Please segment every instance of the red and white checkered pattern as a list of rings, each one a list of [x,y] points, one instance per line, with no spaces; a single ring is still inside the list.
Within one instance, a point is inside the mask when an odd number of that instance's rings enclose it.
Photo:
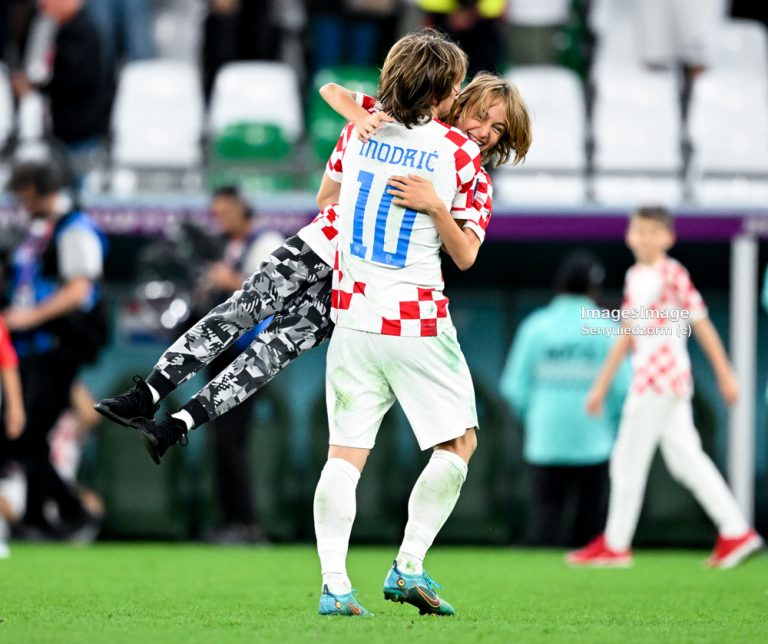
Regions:
[[[707,309],[700,294],[694,286],[686,269],[674,259],[666,257],[653,266],[637,264],[630,268],[626,276],[623,309],[628,313],[636,312],[643,315],[638,319],[625,319],[625,324],[635,327],[633,335],[633,376],[632,389],[638,393],[649,391],[660,393],[671,393],[679,397],[691,396],[692,382],[690,360],[687,350],[687,328],[707,316]],[[655,318],[655,311],[664,315]],[[682,317],[682,312],[687,312],[687,319]]]
[[[485,169],[481,168],[477,176],[474,188],[469,194],[469,200],[464,217],[466,221],[462,227],[472,229],[482,243],[485,239],[485,233],[490,221],[492,210],[492,195],[493,191],[491,179]]]
[[[340,184],[342,180],[343,170],[343,159],[344,153],[349,142],[356,134],[356,130],[353,122],[348,122],[344,127],[333,151],[326,165],[326,172],[330,178]],[[355,95],[355,99],[358,104],[372,114],[378,111],[376,99],[367,95],[358,92]]]
[[[337,204],[333,204],[323,209],[313,220],[298,232],[298,236],[324,261],[330,266],[334,264],[338,241],[338,230],[337,225],[338,221]]]
[[[430,337],[435,336],[442,330],[442,321],[449,321],[448,309],[449,299],[440,292],[436,294],[435,289],[424,289],[414,286],[415,292],[412,300],[399,301],[399,315],[395,318],[381,318],[381,325],[378,333],[385,335]],[[352,303],[353,297],[357,294],[364,297],[366,293],[366,284],[361,282],[354,282],[351,291],[346,291],[336,286],[343,281],[343,272],[339,270],[337,262],[334,272],[334,287],[332,291],[332,307],[337,311],[347,311]]]
[[[337,204],[333,204],[324,209],[308,224],[299,231],[298,235],[319,257],[329,265],[333,265],[338,242],[338,214],[336,208]],[[328,161],[326,171],[330,178],[340,183],[343,170],[342,160],[344,151],[350,138],[356,134],[352,123],[346,124],[331,156]],[[357,104],[373,114],[377,109],[375,99],[362,93],[355,93],[355,99]]]
[[[430,179],[435,190],[455,218],[471,219],[482,236],[490,212],[485,212],[486,205],[490,205],[490,185],[485,174],[479,181],[480,155],[478,147],[459,131],[436,120],[408,129],[398,124],[388,124],[376,135],[377,145],[388,144],[389,148],[416,149],[432,156],[432,168],[397,165],[367,154],[363,145],[348,131],[343,131],[327,174],[342,181],[340,204],[338,208],[339,246],[333,281],[332,318],[338,326],[380,334],[407,336],[435,336],[452,326],[448,309],[448,299],[444,296],[440,254],[442,242],[430,217],[421,213],[416,214],[406,240],[407,249],[400,266],[374,261],[372,250],[376,243],[376,224],[381,221],[378,211],[389,177],[396,174],[419,174]],[[388,263],[399,246],[404,225],[405,209],[391,205],[387,217],[383,241]],[[358,238],[357,247],[365,247],[365,258],[351,253],[351,245],[354,235],[359,235],[362,228],[362,244]],[[362,201],[360,176],[374,176]],[[362,217],[358,208],[365,203]]]

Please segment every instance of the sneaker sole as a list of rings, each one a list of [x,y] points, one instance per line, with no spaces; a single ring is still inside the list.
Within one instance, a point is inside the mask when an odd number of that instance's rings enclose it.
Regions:
[[[102,405],[101,401],[94,404],[94,409],[104,417],[116,423],[128,428],[139,429],[139,425],[143,422],[147,422],[153,420],[150,418],[140,417],[136,417],[129,419],[117,415],[106,406]]]
[[[140,432],[143,444],[152,461],[157,465],[161,465],[161,459],[156,446],[158,445],[156,437],[147,431],[142,427],[135,427]]]
[[[718,569],[730,569],[739,565],[752,555],[761,550],[764,544],[762,538],[758,535],[756,535],[741,546],[725,557],[720,563],[713,566]]]
[[[453,616],[453,613],[442,613],[438,612],[439,609],[426,604],[419,595],[417,598],[411,598],[410,594],[405,591],[398,589],[385,589],[383,593],[386,600],[398,603],[407,603],[419,609],[419,615],[425,615],[429,614],[444,617]]]
[[[572,567],[607,568],[627,569],[633,567],[633,559],[628,558],[617,560],[595,559],[587,561],[573,561],[566,559],[567,564]]]

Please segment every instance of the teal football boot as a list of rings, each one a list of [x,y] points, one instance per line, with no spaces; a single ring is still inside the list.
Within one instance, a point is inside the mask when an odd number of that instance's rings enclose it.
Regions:
[[[421,615],[430,614],[442,616],[451,616],[455,614],[454,608],[446,601],[438,596],[435,590],[443,587],[424,572],[420,575],[412,575],[404,573],[398,569],[396,559],[385,581],[383,590],[385,599],[396,602],[411,604],[418,608]]]
[[[373,614],[362,606],[357,599],[355,595],[356,591],[341,595],[333,595],[328,589],[327,585],[324,584],[319,605],[319,614],[324,616],[329,615],[367,617],[373,616]]]

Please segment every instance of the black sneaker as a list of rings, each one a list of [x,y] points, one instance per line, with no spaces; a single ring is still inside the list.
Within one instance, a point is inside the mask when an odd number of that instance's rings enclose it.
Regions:
[[[145,448],[154,462],[159,465],[162,457],[171,445],[179,444],[182,446],[187,446],[187,428],[184,422],[171,416],[167,416],[162,422],[158,423],[152,420],[145,421],[136,427],[140,431]]]
[[[133,376],[135,386],[127,391],[112,398],[106,398],[101,400],[94,405],[94,409],[107,418],[126,427],[140,428],[139,425],[148,421],[152,421],[160,405],[153,402],[151,391],[143,379],[138,376]]]

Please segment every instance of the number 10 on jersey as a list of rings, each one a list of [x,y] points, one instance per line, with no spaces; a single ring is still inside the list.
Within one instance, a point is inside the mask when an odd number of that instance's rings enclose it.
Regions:
[[[409,245],[417,212],[406,207],[397,237],[395,252],[385,250],[385,241],[391,249],[391,240],[386,240],[387,222],[390,212],[393,196],[385,190],[381,196],[376,211],[373,242],[370,255],[363,239],[365,214],[375,174],[364,170],[359,170],[358,180],[360,187],[354,209],[352,241],[350,245],[350,251],[352,255],[378,263],[393,267],[400,268],[405,265]]]

